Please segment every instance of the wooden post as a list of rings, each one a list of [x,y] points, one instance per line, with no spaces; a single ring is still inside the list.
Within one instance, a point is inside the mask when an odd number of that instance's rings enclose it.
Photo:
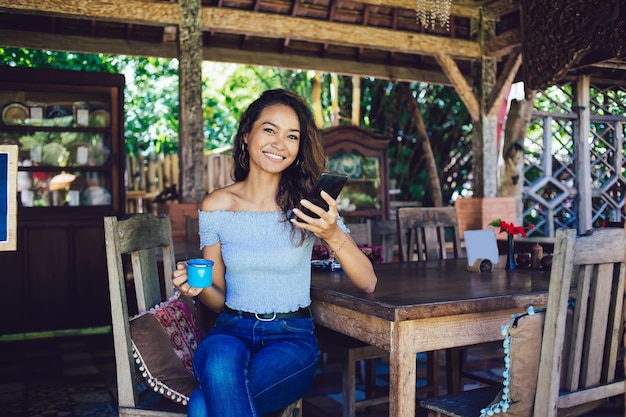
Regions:
[[[352,77],[353,88],[352,91],[352,114],[351,121],[353,125],[358,126],[360,125],[360,102],[361,96],[360,81],[360,77],[356,76]]]
[[[331,122],[332,126],[338,126],[340,119],[338,99],[338,78],[337,74],[331,74],[330,94],[331,96],[331,107],[332,111],[331,112],[332,118]]]
[[[497,177],[498,173],[498,156],[497,135],[498,125],[497,114],[489,114],[489,100],[496,83],[497,63],[494,58],[483,55],[482,59],[474,65],[474,82],[480,109],[480,122],[474,124],[473,135],[473,158],[474,184],[473,188],[475,197],[496,197],[498,193]],[[495,35],[495,22],[480,16],[477,35],[482,45]]]
[[[590,146],[588,141],[590,129],[590,75],[583,75],[578,78],[576,94],[576,103],[579,116],[578,121],[577,137],[574,138],[577,156],[576,160],[577,168],[577,178],[581,180],[577,185],[579,197],[578,231],[583,232],[593,228],[592,221],[592,204],[591,175]]]
[[[317,71],[314,76],[313,83],[312,96],[313,108],[316,123],[319,129],[323,126],[323,117],[321,99],[321,76]]]
[[[202,37],[200,0],[179,0],[181,15],[178,40],[179,76],[179,134],[181,173],[179,189],[183,202],[192,203],[199,203],[205,194],[202,181],[203,177],[203,162],[204,140],[202,104]]]

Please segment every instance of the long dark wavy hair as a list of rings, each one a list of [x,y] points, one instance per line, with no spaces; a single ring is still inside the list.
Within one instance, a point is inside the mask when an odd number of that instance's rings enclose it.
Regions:
[[[278,104],[289,106],[294,110],[298,118],[300,126],[300,146],[296,160],[282,173],[276,198],[276,202],[284,214],[285,222],[289,217],[291,210],[312,191],[317,178],[324,169],[326,164],[326,157],[322,143],[321,132],[316,126],[312,111],[303,99],[295,93],[282,89],[275,89],[266,91],[248,107],[241,117],[238,130],[234,140],[234,161],[233,180],[237,182],[245,180],[249,173],[249,153],[243,138],[251,132],[253,126],[260,116],[261,112],[267,107]],[[296,228],[292,224],[292,238],[296,244],[301,244],[305,237],[305,231],[300,229],[299,238],[296,238]]]

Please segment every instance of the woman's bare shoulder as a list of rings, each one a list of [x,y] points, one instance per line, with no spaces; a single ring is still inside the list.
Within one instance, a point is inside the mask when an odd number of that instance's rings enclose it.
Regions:
[[[200,208],[204,211],[233,210],[236,205],[237,199],[236,189],[238,188],[236,183],[219,189],[212,192],[205,197],[202,202]]]

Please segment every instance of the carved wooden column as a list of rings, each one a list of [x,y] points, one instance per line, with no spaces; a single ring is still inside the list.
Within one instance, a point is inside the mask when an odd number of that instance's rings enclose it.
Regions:
[[[465,79],[456,63],[450,55],[439,53],[434,56],[466,106],[472,119],[473,127],[473,182],[472,186],[473,196],[478,198],[498,196],[498,145],[497,141],[498,119],[498,113],[504,98],[521,64],[521,54],[519,48],[513,48],[512,52],[507,56],[502,70],[497,78],[497,59],[503,57],[497,48],[485,46],[495,33],[495,15],[487,13],[483,7],[479,18],[472,20],[471,34],[480,42],[483,51],[481,59],[474,62],[471,84]]]
[[[200,0],[179,0],[180,10],[181,15],[178,40],[179,78],[179,148],[181,172],[179,189],[184,203],[199,203],[205,195],[203,184],[203,175],[204,165],[203,161],[204,145],[202,102],[202,44],[201,21],[201,5]]]
[[[473,122],[472,146],[473,156],[472,160],[473,172],[473,184],[472,188],[474,197],[496,197],[498,189],[497,178],[498,169],[497,120],[497,112],[489,112],[489,98],[496,84],[496,59],[483,55],[480,61],[475,61],[473,67],[473,86],[479,105],[479,119]],[[480,19],[473,22],[477,37],[482,45],[495,34],[495,22],[486,20],[481,14]]]

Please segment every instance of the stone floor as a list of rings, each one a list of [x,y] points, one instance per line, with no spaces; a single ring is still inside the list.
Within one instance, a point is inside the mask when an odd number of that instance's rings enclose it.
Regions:
[[[0,417],[117,417],[114,355],[111,335],[75,336],[0,343],[0,406]],[[331,359],[326,366],[320,368],[313,385],[305,397],[303,417],[341,417],[341,376]],[[502,350],[495,344],[492,349],[470,350],[469,356],[471,369],[479,371],[485,376],[498,379],[502,371]],[[377,367],[378,383],[382,392],[388,388],[388,369],[385,361],[379,361]],[[358,416],[388,417],[388,409],[386,404],[358,413]],[[596,414],[605,417],[624,417],[623,404],[607,414]],[[467,390],[478,385],[468,379],[464,385]],[[422,376],[421,362],[417,361],[418,377]],[[425,415],[423,411],[417,410],[417,417]],[[424,383],[420,377],[418,384]]]

